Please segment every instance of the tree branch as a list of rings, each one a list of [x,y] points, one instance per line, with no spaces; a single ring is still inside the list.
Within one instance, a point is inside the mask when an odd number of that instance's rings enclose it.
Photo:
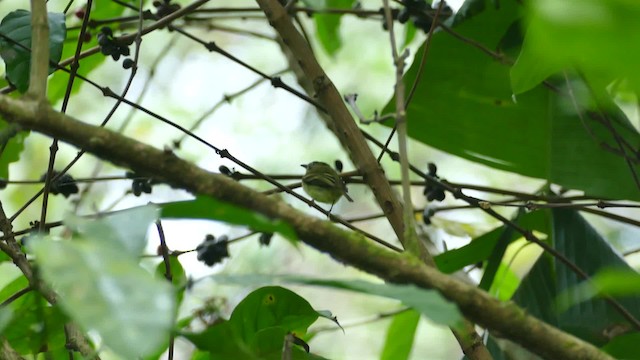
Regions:
[[[31,0],[32,49],[29,84],[27,95],[31,97],[42,101],[46,101],[46,90],[49,61],[49,31],[46,4],[46,0]]]
[[[411,283],[420,287],[438,290],[448,299],[456,303],[467,318],[492,331],[495,335],[507,338],[548,359],[613,359],[594,346],[541,321],[529,315],[515,304],[510,302],[504,303],[473,286],[441,273],[410,254],[392,252],[372,244],[359,234],[343,230],[326,221],[306,215],[277,199],[268,197],[244,186],[223,175],[210,173],[168,152],[157,149],[103,128],[92,126],[50,109],[39,113],[37,102],[0,96],[0,114],[8,121],[72,144],[113,163],[162,180],[173,186],[228,202],[257,212],[274,219],[281,219],[289,223],[302,241],[320,251],[327,253],[335,259],[394,283]]]
[[[312,82],[315,96],[328,114],[327,125],[334,133],[342,145],[347,151],[351,159],[365,179],[403,246],[407,248],[404,237],[404,224],[402,216],[402,206],[392,191],[382,169],[361,134],[360,130],[345,105],[341,95],[316,60],[308,44],[292,23],[289,16],[283,6],[276,0],[257,0],[258,4],[262,8],[270,23],[278,32],[284,43],[295,57],[306,77]],[[429,255],[424,253],[423,258],[428,259]],[[426,252],[426,248],[422,247],[422,251]]]

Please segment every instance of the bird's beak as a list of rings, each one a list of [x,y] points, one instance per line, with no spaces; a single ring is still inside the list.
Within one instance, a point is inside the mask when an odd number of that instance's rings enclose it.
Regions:
[[[301,166],[306,169],[307,167],[308,169],[308,165],[306,164],[302,164]]]

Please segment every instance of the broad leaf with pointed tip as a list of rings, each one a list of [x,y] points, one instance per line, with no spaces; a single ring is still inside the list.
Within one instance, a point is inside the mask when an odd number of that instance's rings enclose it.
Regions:
[[[0,53],[6,65],[6,72],[7,76],[20,92],[25,93],[28,87],[29,81],[31,55],[30,51],[25,49],[31,49],[32,41],[31,13],[29,11],[20,9],[10,13],[3,18],[0,24],[0,32],[3,36],[0,40]],[[49,61],[56,63],[60,61],[63,45],[66,35],[65,15],[61,13],[48,13],[49,35]],[[54,68],[50,66],[49,71],[49,75],[53,72]]]

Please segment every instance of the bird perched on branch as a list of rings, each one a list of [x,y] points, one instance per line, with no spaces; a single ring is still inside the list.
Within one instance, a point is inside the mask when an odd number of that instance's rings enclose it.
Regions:
[[[314,200],[323,203],[331,204],[330,213],[334,204],[344,195],[348,201],[353,202],[353,199],[348,195],[346,186],[342,179],[334,169],[329,165],[323,162],[313,162],[301,166],[306,168],[306,172],[302,179],[302,186],[305,192]]]

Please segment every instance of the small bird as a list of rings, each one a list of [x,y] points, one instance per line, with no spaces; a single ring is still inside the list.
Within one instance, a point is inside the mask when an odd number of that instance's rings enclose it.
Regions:
[[[301,166],[306,168],[306,172],[302,179],[302,186],[305,192],[314,200],[323,203],[331,204],[330,213],[334,204],[344,195],[348,201],[353,202],[353,199],[348,195],[346,185],[336,171],[328,164],[321,162],[313,162]]]

